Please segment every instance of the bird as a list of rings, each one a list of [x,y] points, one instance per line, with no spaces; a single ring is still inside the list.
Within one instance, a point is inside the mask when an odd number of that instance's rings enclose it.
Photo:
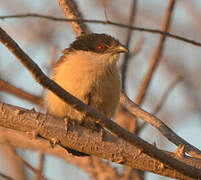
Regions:
[[[109,35],[105,34],[92,33],[90,34],[82,35],[77,37],[75,41],[72,42],[68,48],[64,49],[63,54],[56,63],[53,69],[52,79],[68,92],[86,104],[110,118],[114,117],[118,108],[120,99],[121,83],[120,77],[117,66],[117,62],[119,58],[119,53],[128,53],[128,49],[116,39]],[[45,101],[47,112],[58,117],[63,118],[67,116],[74,120],[80,124],[90,128],[96,128],[100,127],[93,118],[87,117],[86,112],[81,112],[75,109],[71,106],[66,103],[49,90],[48,92]]]

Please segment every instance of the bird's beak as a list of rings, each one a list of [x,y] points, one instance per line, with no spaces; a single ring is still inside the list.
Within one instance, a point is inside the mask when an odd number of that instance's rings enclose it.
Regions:
[[[119,45],[115,48],[114,49],[115,52],[120,53],[128,53],[129,52],[127,48],[123,45],[119,44],[121,45]]]

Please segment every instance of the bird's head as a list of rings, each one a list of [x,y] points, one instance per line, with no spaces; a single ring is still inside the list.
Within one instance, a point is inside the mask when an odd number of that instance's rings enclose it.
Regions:
[[[69,48],[67,50],[66,48],[66,53],[75,52],[77,51],[82,52],[85,54],[94,56],[94,59],[100,59],[103,61],[107,61],[111,63],[109,64],[113,64],[116,62],[117,58],[120,53],[128,53],[128,49],[123,45],[116,39],[106,34],[100,34],[92,33],[94,34],[83,35],[79,36],[75,41],[71,43]]]

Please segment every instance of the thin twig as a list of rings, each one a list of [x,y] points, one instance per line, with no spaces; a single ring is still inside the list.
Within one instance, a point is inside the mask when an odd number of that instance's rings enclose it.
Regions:
[[[195,41],[188,38],[183,37],[172,33],[166,32],[159,30],[155,29],[147,28],[136,26],[131,26],[124,24],[116,22],[110,21],[105,22],[107,21],[88,19],[68,19],[60,18],[38,14],[32,13],[29,13],[25,14],[20,14],[4,16],[0,16],[0,19],[15,18],[30,18],[28,17],[37,18],[43,18],[49,20],[63,22],[70,22],[74,21],[77,22],[94,23],[100,24],[117,26],[123,28],[129,28],[132,30],[157,34],[163,35],[168,37],[174,39],[197,46],[201,47],[201,42]]]
[[[46,73],[49,78],[51,74],[51,73],[56,62],[56,57],[58,48],[59,47],[55,46],[52,51],[50,59],[48,62],[47,67],[47,72]],[[46,92],[46,89],[43,89],[40,96],[41,98],[42,100]]]
[[[168,97],[170,93],[175,87],[175,86],[179,84],[179,82],[181,82],[183,78],[180,74],[178,77],[177,75],[177,78],[172,82],[171,83],[163,94],[159,101],[154,109],[152,114],[155,115],[160,111]],[[138,126],[137,132],[139,133],[147,124],[145,121],[139,128]]]
[[[38,174],[37,175],[36,173],[35,180],[40,180],[41,178],[41,176],[39,174],[44,174],[43,173],[44,164],[45,156],[43,153],[42,153],[40,153],[39,156],[39,161],[38,172],[40,173]]]
[[[116,180],[120,180],[120,177],[116,168],[112,167],[109,162],[103,160],[95,156],[90,156],[88,160],[88,164],[91,168],[91,172],[90,175],[93,179],[100,180],[107,179]]]
[[[165,40],[166,40],[166,36],[164,35],[163,34],[160,38],[158,45],[155,51],[153,56],[149,67],[147,72],[144,77],[143,81],[140,87],[139,92],[136,99],[135,100],[136,104],[142,104],[143,100],[145,99],[146,93],[150,83],[151,83],[152,78],[155,71],[160,60],[160,58],[163,52]],[[172,14],[175,4],[176,0],[170,0],[168,6],[166,14],[163,22],[162,29],[164,32],[168,32],[169,28],[169,25],[171,21]]]
[[[37,170],[22,158],[22,157],[17,154],[7,139],[5,137],[5,141],[8,147],[13,154],[16,159],[20,161],[32,171],[43,179],[45,180],[49,180],[45,177]]]
[[[15,155],[14,157],[11,151],[10,153],[10,150],[4,142],[5,141],[4,139],[6,138],[3,138],[3,143],[1,143],[2,148],[1,146],[2,151],[1,155],[3,159],[1,159],[1,162],[3,162],[5,157],[5,162],[1,164],[5,164],[8,169],[9,167],[9,171],[8,171],[11,176],[15,179],[25,180],[27,179],[27,175],[25,171],[26,171],[24,167],[23,163],[22,163],[15,158]],[[1,130],[0,135],[1,136],[3,132]],[[15,136],[16,136],[16,134],[12,135]],[[7,136],[6,137],[7,139]]]
[[[172,82],[171,83],[166,90],[158,102],[155,108],[154,109],[152,114],[155,115],[160,111],[164,104],[164,103],[168,97],[170,93],[175,87],[178,83],[182,81],[183,77],[180,75],[178,75],[176,79]]]
[[[173,143],[178,146],[180,145],[184,145],[185,147],[185,151],[194,157],[201,158],[201,151],[192,145],[190,144],[180,137],[173,131],[164,123],[161,120],[147,112],[140,108],[139,105],[138,105],[134,103],[123,93],[121,93],[121,98],[120,102],[125,105],[126,108],[132,113],[143,120],[150,124],[154,127],[158,129],[165,137]]]
[[[14,180],[14,179],[2,173],[0,173],[0,177],[4,179],[2,180]]]
[[[66,103],[72,106],[77,110],[83,112],[87,112],[87,115],[95,119],[97,123],[98,123],[103,127],[107,129],[118,137],[123,139],[133,145],[137,147],[144,153],[150,156],[155,158],[165,164],[177,170],[187,176],[195,178],[201,177],[201,173],[200,170],[191,166],[185,165],[181,162],[173,158],[169,155],[165,155],[162,151],[157,149],[153,149],[153,146],[149,144],[145,141],[131,133],[125,130],[108,118],[103,114],[98,112],[75,97],[73,96],[62,88],[56,83],[52,80],[47,77],[41,70],[36,63],[34,63],[32,59],[26,54],[23,51],[11,37],[0,27],[0,40],[17,58],[29,71],[32,75],[35,80],[45,88],[51,91],[64,101]]]
[[[107,0],[103,0],[104,13],[106,22],[110,21],[109,20],[107,13],[107,7],[106,9],[107,4]]]
[[[123,62],[121,72],[122,88],[126,93],[126,87],[127,73],[129,61],[129,53],[127,53],[124,55]],[[137,9],[137,0],[133,0],[131,6],[129,19],[128,24],[128,25],[133,26],[135,21]],[[130,167],[124,167],[124,175],[128,174],[127,175],[129,179],[135,179],[135,177],[133,177],[132,176],[134,173],[138,174],[138,171],[137,170]],[[134,119],[133,119],[129,122],[129,126],[125,129],[127,129],[131,132],[135,132],[137,126],[137,122],[136,118]],[[127,30],[126,43],[126,47],[129,48],[132,37],[133,32],[129,27]]]
[[[121,71],[122,77],[121,75],[122,81],[122,88],[125,92],[126,80],[126,76],[128,65],[129,55],[128,53],[124,55],[123,63],[122,68],[122,73]],[[132,3],[130,12],[129,23],[128,21],[129,26],[131,26],[135,23],[134,22],[136,15],[137,0],[133,0]],[[127,30],[126,42],[126,46],[128,49],[131,41],[132,31],[129,27]]]
[[[67,18],[72,19],[77,18],[82,19],[82,17],[81,13],[77,10],[78,8],[77,9],[77,4],[72,0],[58,0],[61,7],[64,12],[64,14],[65,14]],[[71,21],[71,24],[73,29],[77,36],[79,36],[83,34],[88,34],[89,32],[89,30],[85,24],[81,21]]]
[[[200,19],[201,17],[201,13],[199,7],[199,5],[198,7],[196,1],[186,1],[180,4],[187,10],[185,11],[189,14],[188,18],[190,16],[192,20],[196,26],[199,31],[201,27]]]
[[[3,91],[14,95],[21,98],[31,102],[35,104],[40,105],[40,104],[42,101],[41,97],[39,96],[34,95],[27,92],[21,89],[14,86],[8,82],[4,81],[5,80],[0,79],[0,91]]]
[[[139,53],[140,53],[141,50],[145,40],[143,36],[139,38],[135,44],[132,50],[129,50],[129,57],[128,58],[130,59],[137,55]],[[120,70],[121,72],[122,70],[122,68],[123,64],[121,64],[119,68]]]
[[[129,55],[129,59],[132,58],[132,57],[137,55],[140,51],[141,50],[145,40],[145,39],[143,36],[139,38],[132,50],[130,50]]]
[[[48,62],[47,69],[47,74],[49,77],[51,73],[56,62],[56,59],[58,51],[58,47],[55,45],[53,49],[51,54],[50,59]]]

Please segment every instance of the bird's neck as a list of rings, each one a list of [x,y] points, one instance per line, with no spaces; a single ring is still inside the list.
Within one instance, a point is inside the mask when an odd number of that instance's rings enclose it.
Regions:
[[[88,51],[75,51],[77,52],[73,52],[66,55],[66,59],[72,62],[80,64],[88,64],[88,65],[93,67],[94,66],[101,68],[116,68],[116,63],[118,59],[118,55],[106,54],[100,54]]]

